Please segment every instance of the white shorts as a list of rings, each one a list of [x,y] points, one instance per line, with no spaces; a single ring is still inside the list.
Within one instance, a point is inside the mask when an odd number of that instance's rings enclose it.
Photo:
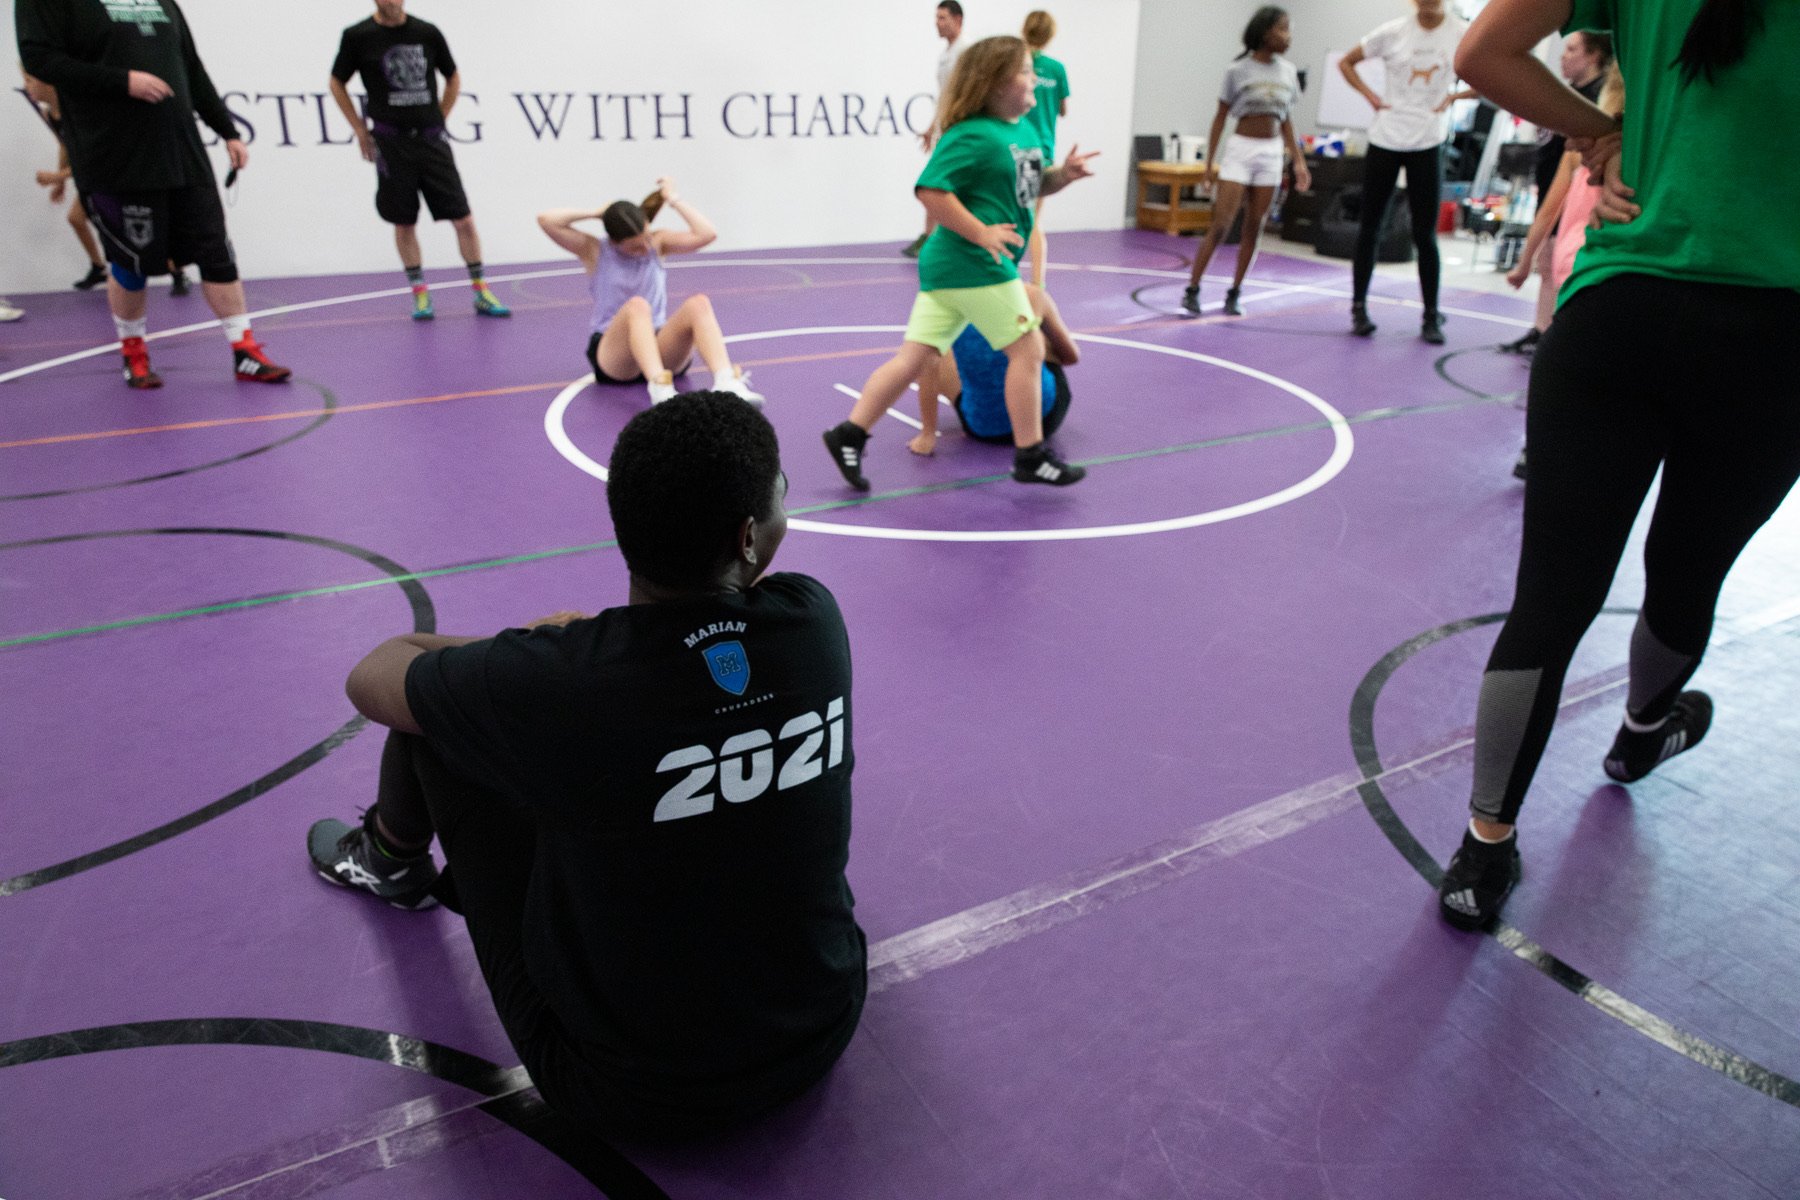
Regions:
[[[1252,138],[1233,133],[1225,142],[1222,158],[1218,166],[1219,179],[1247,186],[1278,187],[1282,181],[1285,156],[1283,138]]]

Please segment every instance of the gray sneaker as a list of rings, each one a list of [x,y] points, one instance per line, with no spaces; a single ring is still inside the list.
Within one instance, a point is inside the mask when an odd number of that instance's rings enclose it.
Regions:
[[[321,819],[311,827],[308,837],[309,856],[319,876],[334,885],[367,892],[397,908],[416,911],[434,907],[437,901],[430,891],[439,874],[428,851],[410,859],[393,859],[375,846],[368,828],[374,817],[372,808],[361,826],[352,826],[334,818]]]

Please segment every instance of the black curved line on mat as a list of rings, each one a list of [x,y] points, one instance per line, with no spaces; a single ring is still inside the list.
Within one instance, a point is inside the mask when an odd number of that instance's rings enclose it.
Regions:
[[[217,460],[146,476],[115,482],[60,489],[0,496],[0,503],[15,501],[49,498],[102,491],[172,479],[231,464],[271,451],[313,433],[330,419],[338,406],[337,396],[331,389],[309,381],[296,380],[296,382],[315,389],[322,395],[324,411],[305,427],[261,446]]]
[[[1434,890],[1442,881],[1443,869],[1393,810],[1378,780],[1384,771],[1374,737],[1374,712],[1378,696],[1396,671],[1420,650],[1465,631],[1505,620],[1507,613],[1493,613],[1447,623],[1413,637],[1381,658],[1361,680],[1353,697],[1349,717],[1351,744],[1363,779],[1357,788],[1365,807],[1386,838]],[[1741,1084],[1790,1105],[1800,1108],[1800,1082],[1677,1028],[1627,1000],[1633,1012],[1600,1002],[1594,1006],[1636,1031]],[[1625,998],[1555,956],[1515,928],[1499,921],[1485,934],[1573,994],[1589,1002],[1605,997]],[[1636,616],[1636,609],[1606,608],[1606,614]]]
[[[177,836],[249,802],[319,762],[359,733],[367,721],[356,715],[325,738],[254,781],[190,813],[162,825],[87,854],[0,881],[0,898],[22,892],[117,860]],[[289,541],[335,550],[356,558],[392,577],[409,602],[415,632],[435,632],[435,610],[425,588],[401,565],[376,552],[332,539],[282,531],[224,528],[164,528],[58,535],[0,545],[0,551],[24,547],[135,536],[182,535],[240,536]]]
[[[1523,388],[1503,393],[1488,393],[1465,383],[1453,377],[1448,368],[1451,361],[1463,356],[1474,353],[1492,354],[1494,348],[1489,346],[1478,346],[1465,348],[1449,352],[1439,357],[1434,363],[1434,369],[1440,378],[1454,387],[1483,399],[1500,400],[1515,400],[1523,394]]]
[[[320,1051],[380,1062],[421,1073],[490,1098],[476,1107],[554,1153],[612,1200],[669,1200],[665,1193],[617,1150],[584,1130],[575,1130],[546,1107],[534,1089],[512,1090],[506,1069],[477,1056],[427,1040],[361,1027],[326,1022],[263,1018],[187,1018],[101,1026],[0,1043],[0,1068],[81,1055],[146,1047],[239,1045]]]

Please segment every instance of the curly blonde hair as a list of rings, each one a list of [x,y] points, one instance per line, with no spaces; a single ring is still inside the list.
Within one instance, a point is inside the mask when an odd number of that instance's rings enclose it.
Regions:
[[[1025,43],[1017,36],[993,36],[976,42],[958,58],[938,106],[932,137],[939,136],[954,124],[985,111],[994,97],[1020,69],[1028,53]]]

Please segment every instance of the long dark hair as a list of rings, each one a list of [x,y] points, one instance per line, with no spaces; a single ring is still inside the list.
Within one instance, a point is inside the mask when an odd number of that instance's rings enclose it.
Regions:
[[[1762,31],[1764,20],[1764,0],[1706,0],[1689,27],[1674,65],[1678,66],[1685,82],[1691,83],[1703,76],[1709,84],[1715,82],[1716,75],[1739,62],[1747,52],[1751,39]]]
[[[1240,60],[1262,49],[1262,44],[1268,32],[1289,15],[1285,10],[1277,6],[1267,5],[1258,9],[1251,18],[1243,32],[1244,51],[1235,57]]]

